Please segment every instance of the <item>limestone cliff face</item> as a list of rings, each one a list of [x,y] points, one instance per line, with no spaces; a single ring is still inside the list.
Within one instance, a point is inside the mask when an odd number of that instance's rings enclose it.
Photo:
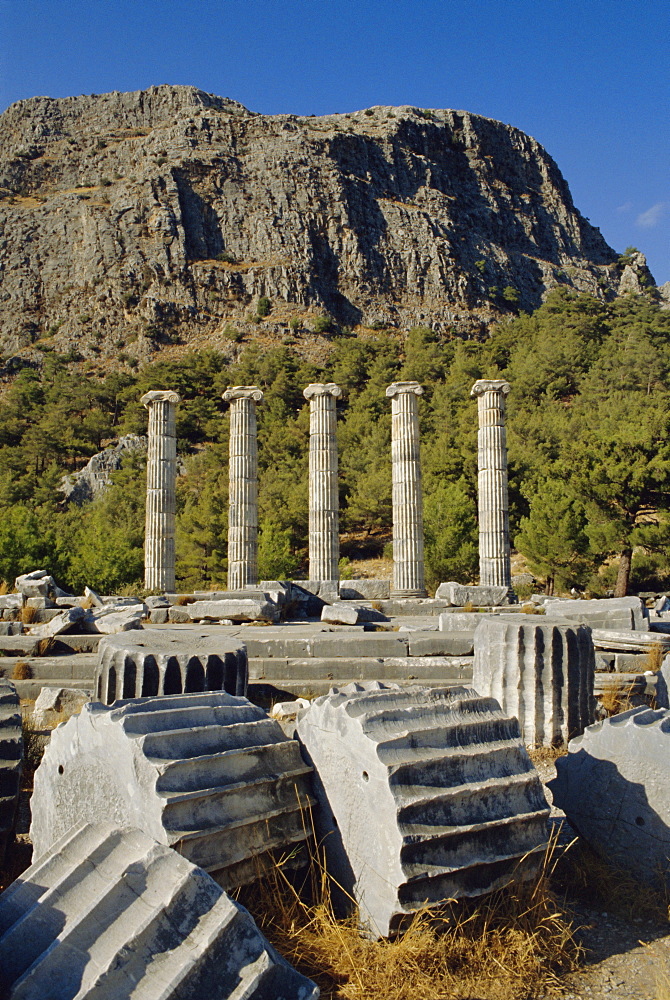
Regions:
[[[475,335],[511,305],[503,289],[516,289],[522,309],[536,308],[546,291],[559,282],[597,295],[617,293],[621,274],[614,251],[574,207],[567,183],[540,144],[515,128],[465,112],[388,107],[325,117],[261,116],[236,103],[186,87],[159,86],[142,92],[21,101],[0,116],[0,350],[9,353],[49,336],[60,350],[75,346],[84,353],[112,354],[124,345],[139,355],[168,341],[214,342],[227,325],[249,331],[258,296],[268,296],[273,307],[267,321],[279,330],[295,317],[309,329],[311,318],[327,311],[341,324],[410,327],[418,323]]]

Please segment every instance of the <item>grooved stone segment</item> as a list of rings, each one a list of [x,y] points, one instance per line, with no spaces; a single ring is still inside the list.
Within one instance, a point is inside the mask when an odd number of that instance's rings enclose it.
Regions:
[[[23,755],[22,722],[19,698],[15,686],[7,681],[0,680],[0,867],[3,863],[7,846],[13,836],[19,795]]]
[[[230,404],[229,477],[228,575],[228,590],[234,590],[256,585],[258,580],[257,558],[258,514],[257,504],[258,482],[257,437],[256,404],[262,400],[263,392],[255,386],[234,386],[225,391],[222,398]]]
[[[176,405],[181,399],[175,391],[152,390],[143,395],[141,401],[149,411],[148,435],[146,513],[145,530],[145,588],[151,590],[172,591],[175,587],[175,522],[176,500],[176,442],[175,415]]]
[[[0,896],[0,991],[10,1000],[122,1000],[129,997],[145,1000],[266,1000],[269,996],[297,1000],[317,1000],[318,989],[277,954],[258,929],[248,911],[231,899],[205,872],[136,829],[120,829],[105,822],[75,826]]]
[[[670,754],[670,711],[638,707],[587,728],[582,736],[570,742],[568,754],[556,761],[557,777],[549,783],[555,805],[564,810],[570,822],[600,856],[633,873],[649,883],[661,876],[670,885],[670,785],[668,781],[668,761]]]
[[[309,574],[311,580],[339,581],[339,522],[338,459],[336,429],[336,400],[343,392],[335,383],[313,383],[304,388],[303,396],[310,401],[309,486]]]
[[[110,708],[97,704],[84,706],[82,712],[55,730],[35,778],[32,806],[31,838],[37,855],[43,853],[76,822],[106,820],[118,825],[135,826],[205,869],[226,889],[252,880],[273,858],[273,852],[291,853],[310,836],[304,810],[312,802],[309,792],[310,768],[303,763],[296,741],[287,739],[279,725],[245,699],[223,694],[207,693],[123,701]]]
[[[106,704],[111,704],[117,700],[205,691],[224,691],[232,695],[246,695],[248,668],[246,648],[242,641],[221,634],[200,629],[147,629],[140,631],[102,637],[98,646],[95,686],[97,699]]]
[[[519,718],[524,743],[531,746],[559,745],[578,735],[593,721],[595,705],[593,692],[595,663],[594,647],[588,626],[548,621],[540,616],[515,614],[486,617],[476,628],[474,638],[475,655],[473,673],[473,686],[481,695],[496,698],[504,711]]]
[[[326,848],[329,872],[358,905],[365,930],[377,936],[388,935],[404,916],[428,904],[438,905],[450,898],[475,897],[502,886],[516,872],[516,877],[530,876],[537,868],[546,839],[546,823],[549,812],[540,780],[521,742],[517,720],[505,717],[496,702],[467,688],[400,688],[375,682],[332,690],[299,715],[297,734],[315,768],[315,785],[319,806],[315,818],[318,836]]]
[[[423,506],[420,455],[418,411],[418,396],[423,395],[423,389],[417,381],[395,382],[386,388],[386,396],[392,398],[392,484],[393,520],[393,582],[392,597],[426,597],[424,578]]]
[[[477,396],[479,421],[478,440],[478,489],[480,585],[505,587],[507,592],[511,591],[511,569],[508,502],[508,483],[505,414],[505,398],[510,390],[510,384],[503,380],[478,380],[472,387],[471,396]]]

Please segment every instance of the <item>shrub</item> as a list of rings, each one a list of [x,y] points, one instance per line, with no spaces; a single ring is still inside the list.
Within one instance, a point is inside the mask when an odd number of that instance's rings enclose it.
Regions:
[[[238,264],[238,259],[229,251],[224,250],[216,255],[215,258],[218,261],[225,262],[231,264]]]
[[[509,285],[504,288],[502,295],[504,300],[510,303],[515,304],[519,302],[520,297],[519,293],[515,287]]]
[[[313,326],[314,333],[319,334],[324,334],[330,332],[332,328],[332,319],[327,315],[321,315],[315,319]]]
[[[475,262],[475,267],[479,270],[481,274],[483,274],[486,268],[486,261],[484,260],[479,260]]]
[[[290,320],[289,325],[294,332],[300,329],[302,325],[300,320],[296,317],[294,317]]]
[[[228,324],[223,331],[223,336],[230,341],[238,343],[243,339],[244,334]]]
[[[266,296],[261,296],[258,300],[257,304],[256,315],[262,318],[268,316],[271,310],[271,303],[270,299]]]

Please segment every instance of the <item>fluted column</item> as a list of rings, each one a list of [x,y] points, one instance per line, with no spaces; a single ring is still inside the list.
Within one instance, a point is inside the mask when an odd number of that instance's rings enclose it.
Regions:
[[[303,394],[310,403],[309,499],[309,580],[334,581],[339,580],[339,506],[338,483],[338,458],[336,434],[336,398],[342,395],[340,387],[333,383],[307,385]]]
[[[258,581],[257,554],[258,518],[257,500],[258,488],[257,437],[256,405],[263,397],[262,391],[255,386],[234,386],[223,392],[223,400],[230,402],[229,486],[228,569],[228,590],[234,590],[256,585]]]
[[[393,586],[391,597],[425,597],[424,568],[423,509],[419,445],[418,398],[424,391],[418,382],[409,381],[392,383],[386,390],[386,395],[392,399],[392,469],[393,531]]]
[[[173,591],[175,587],[175,518],[176,496],[176,444],[175,415],[176,405],[181,399],[175,391],[153,390],[142,396],[141,401],[149,411],[146,511],[145,526],[145,586],[147,590]]]
[[[478,380],[471,389],[471,396],[477,396],[479,421],[478,440],[478,485],[480,585],[508,586],[511,594],[511,572],[508,497],[507,459],[505,417],[505,398],[511,389],[509,383],[503,380]]]

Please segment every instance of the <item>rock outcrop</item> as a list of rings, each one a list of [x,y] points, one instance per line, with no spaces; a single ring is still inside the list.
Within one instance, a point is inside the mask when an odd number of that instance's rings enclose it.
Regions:
[[[228,327],[254,332],[255,299],[268,296],[270,313],[262,322],[280,331],[292,317],[309,327],[315,315],[328,311],[340,324],[409,327],[422,323],[472,336],[516,304],[527,310],[539,305],[546,290],[560,283],[598,296],[632,288],[636,261],[626,271],[600,233],[575,208],[567,185],[554,161],[536,141],[514,127],[462,111],[383,107],[323,117],[255,114],[238,103],[190,88],[164,85],[144,91],[54,99],[39,97],[15,103],[0,118],[0,348],[7,355],[46,337],[59,351],[76,350],[86,356],[117,356],[122,348],[140,358],[171,341],[229,343]]]

